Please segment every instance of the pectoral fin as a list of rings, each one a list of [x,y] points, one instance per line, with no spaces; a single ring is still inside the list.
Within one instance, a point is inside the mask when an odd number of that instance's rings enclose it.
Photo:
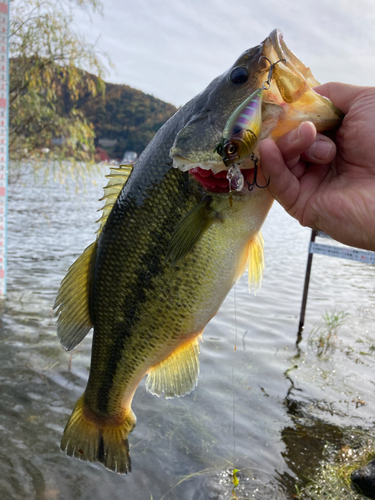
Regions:
[[[211,225],[215,218],[215,211],[209,206],[212,200],[212,196],[206,196],[203,200],[188,213],[182,220],[177,227],[171,239],[168,250],[167,249],[166,262],[170,259],[172,260],[172,265],[176,264],[179,260],[183,258],[189,253],[199,240],[204,233]]]
[[[199,341],[200,335],[197,335],[193,340],[187,342],[181,346],[163,361],[151,368],[146,381],[146,389],[153,394],[159,396],[164,392],[166,398],[172,398],[176,396],[183,396],[191,392],[197,384],[199,372]]]

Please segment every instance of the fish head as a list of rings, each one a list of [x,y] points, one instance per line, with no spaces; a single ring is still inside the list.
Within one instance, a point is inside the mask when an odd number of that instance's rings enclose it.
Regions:
[[[319,133],[339,125],[344,114],[326,98],[319,95],[312,88],[320,84],[312,74],[310,69],[286,46],[281,31],[276,29],[260,44],[244,52],[227,71],[218,77],[200,94],[188,104],[190,115],[188,121],[177,134],[170,152],[174,167],[184,171],[190,170],[193,175],[204,170],[212,172],[203,173],[203,177],[214,176],[224,177],[230,163],[223,160],[223,154],[219,154],[224,149],[223,132],[230,118],[246,99],[259,89],[263,88],[261,107],[261,125],[257,133],[253,153],[258,156],[257,145],[259,140],[270,137],[277,141],[280,136],[295,128],[304,121],[313,121]],[[253,169],[254,163],[248,156],[239,163],[240,171]],[[273,71],[270,75],[271,64]]]

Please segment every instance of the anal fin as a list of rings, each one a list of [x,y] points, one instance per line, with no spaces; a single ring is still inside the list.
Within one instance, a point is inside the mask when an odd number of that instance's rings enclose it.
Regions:
[[[159,396],[164,392],[165,398],[172,398],[176,396],[183,396],[191,392],[197,384],[199,373],[199,340],[201,336],[199,333],[193,340],[187,341],[164,360],[151,368],[146,381],[146,389],[153,394]]]

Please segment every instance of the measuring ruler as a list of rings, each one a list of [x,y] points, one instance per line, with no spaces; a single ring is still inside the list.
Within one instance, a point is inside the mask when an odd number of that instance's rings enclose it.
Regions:
[[[367,264],[375,265],[375,252],[356,249],[357,248],[335,246],[317,243],[315,241],[315,237],[330,238],[327,234],[313,230],[312,229],[311,233],[305,278],[304,288],[301,308],[297,344],[302,340],[302,332],[304,325],[305,315],[308,293],[312,265],[313,253],[334,257],[342,258]]]
[[[309,249],[309,253],[313,253],[318,254],[342,258],[350,260],[362,262],[368,264],[375,264],[375,252],[360,250],[352,248],[339,247],[311,242]]]
[[[7,192],[8,170],[8,123],[9,109],[8,102],[9,88],[9,46],[8,38],[9,30],[9,0],[0,0],[0,299],[5,297],[6,289],[6,259],[7,237]]]

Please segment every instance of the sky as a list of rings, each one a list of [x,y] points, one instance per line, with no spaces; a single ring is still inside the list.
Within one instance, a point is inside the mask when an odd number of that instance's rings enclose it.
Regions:
[[[260,43],[275,28],[281,29],[287,46],[309,67],[320,82],[339,81],[361,85],[375,85],[375,0],[106,0],[102,0],[103,14],[76,11],[74,20],[75,29],[89,41],[96,44],[97,49],[101,54],[108,53],[115,68],[108,68],[107,82],[126,84],[178,106],[182,105],[204,89],[214,78],[228,69],[242,52]]]

